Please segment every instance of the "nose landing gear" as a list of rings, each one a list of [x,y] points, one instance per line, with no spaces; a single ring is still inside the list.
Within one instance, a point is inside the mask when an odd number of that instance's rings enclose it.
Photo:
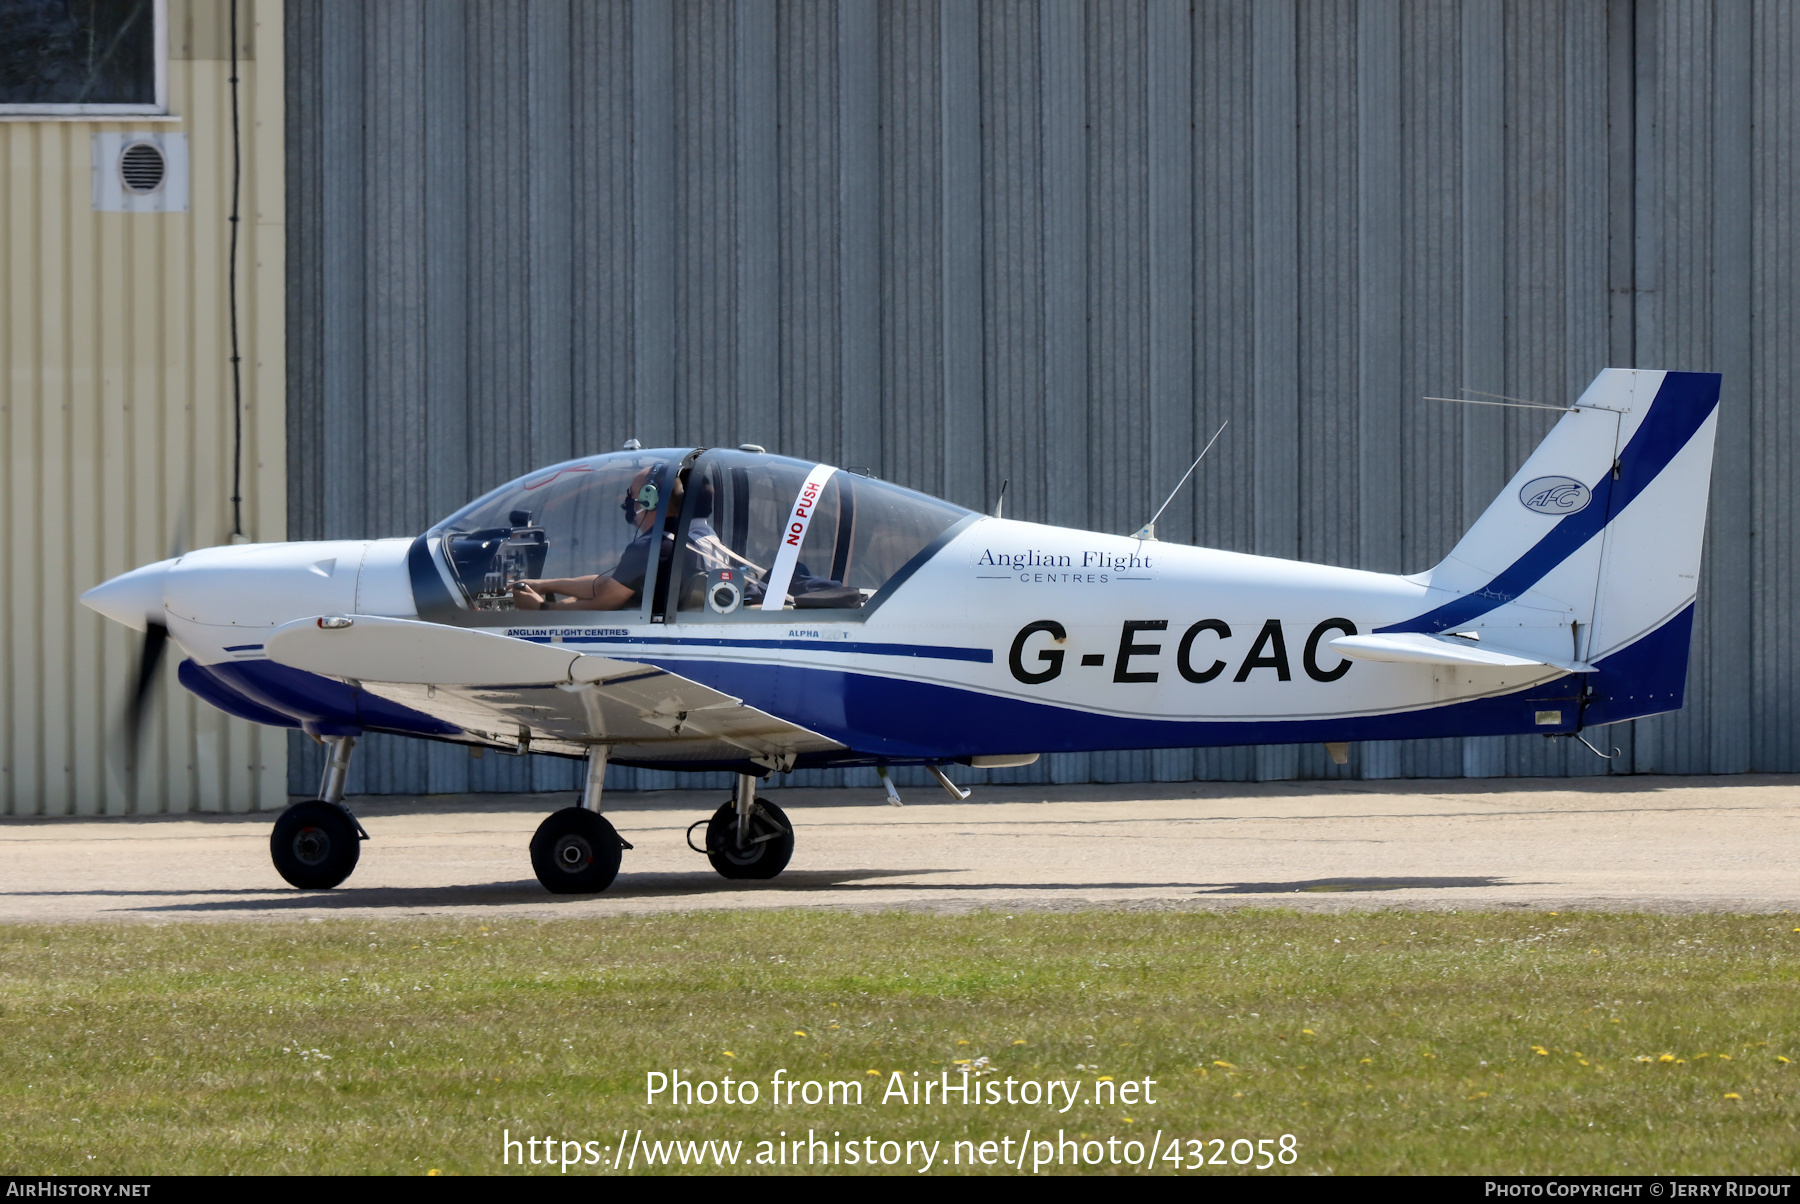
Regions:
[[[321,784],[320,799],[293,804],[279,816],[270,835],[271,859],[280,876],[299,889],[317,890],[334,888],[350,876],[359,862],[360,842],[369,837],[342,802],[355,737],[339,736],[327,739],[331,749]]]

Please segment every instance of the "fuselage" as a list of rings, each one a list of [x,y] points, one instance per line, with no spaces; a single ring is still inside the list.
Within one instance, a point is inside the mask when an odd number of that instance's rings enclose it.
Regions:
[[[1334,637],[1374,631],[1430,609],[1436,590],[1409,578],[978,516],[962,526],[881,603],[850,618],[788,610],[752,623],[711,621],[701,614],[570,611],[484,615],[487,630],[664,667],[836,740],[848,750],[823,762],[943,760],[1009,753],[1367,739],[1416,734],[1571,730],[1580,705],[1575,678],[1552,669],[1406,665],[1351,660],[1329,646]],[[335,682],[276,664],[265,656],[262,637],[285,622],[326,614],[417,617],[409,540],[308,542],[212,548],[190,554],[163,569],[163,622],[197,668],[270,710],[322,735],[368,728],[490,744],[499,726],[471,719],[467,702],[414,686]],[[579,755],[582,743],[544,731],[533,750]]]

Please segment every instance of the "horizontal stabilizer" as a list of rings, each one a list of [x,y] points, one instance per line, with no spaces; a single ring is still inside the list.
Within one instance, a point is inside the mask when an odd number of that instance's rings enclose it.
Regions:
[[[539,644],[494,633],[406,619],[358,615],[305,619],[278,627],[265,642],[265,651],[273,661],[325,676],[401,684],[478,686],[599,682],[644,671],[639,664],[583,654],[560,646]]]
[[[1489,643],[1480,643],[1464,638],[1417,633],[1390,633],[1339,637],[1329,641],[1330,646],[1343,655],[1354,659],[1378,662],[1489,667],[1523,667],[1542,666],[1575,673],[1593,672],[1593,667],[1582,662],[1549,660],[1507,650]]]

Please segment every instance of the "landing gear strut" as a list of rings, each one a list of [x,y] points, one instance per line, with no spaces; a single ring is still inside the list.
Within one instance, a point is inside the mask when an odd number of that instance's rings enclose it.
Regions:
[[[355,738],[338,735],[327,740],[331,750],[321,782],[319,799],[290,805],[277,819],[270,838],[271,857],[279,874],[292,885],[301,889],[332,889],[350,876],[359,861],[360,843],[369,837],[342,802]]]
[[[714,869],[726,879],[770,879],[781,873],[791,858],[794,847],[794,834],[791,824],[783,811],[773,803],[756,799],[756,777],[740,773],[733,798],[719,808],[707,823],[705,852]]]
[[[623,850],[631,847],[600,814],[608,747],[596,746],[590,750],[588,774],[581,803],[553,813],[540,824],[529,846],[534,873],[547,890],[560,894],[598,893],[610,886],[619,871]]]

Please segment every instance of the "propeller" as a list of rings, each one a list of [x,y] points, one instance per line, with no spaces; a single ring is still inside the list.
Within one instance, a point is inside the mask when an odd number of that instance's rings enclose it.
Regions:
[[[138,754],[144,729],[150,716],[153,691],[169,637],[168,627],[152,622],[147,624],[139,656],[134,686],[126,704],[121,745],[124,771],[128,778],[135,774]]]
[[[136,774],[143,737],[152,715],[155,689],[170,636],[167,625],[146,617],[143,642],[140,647],[132,689],[126,701],[118,735],[114,743],[117,757],[117,767],[129,790],[135,793]],[[192,500],[188,499],[172,533],[169,560],[175,560],[185,554],[191,520]]]

